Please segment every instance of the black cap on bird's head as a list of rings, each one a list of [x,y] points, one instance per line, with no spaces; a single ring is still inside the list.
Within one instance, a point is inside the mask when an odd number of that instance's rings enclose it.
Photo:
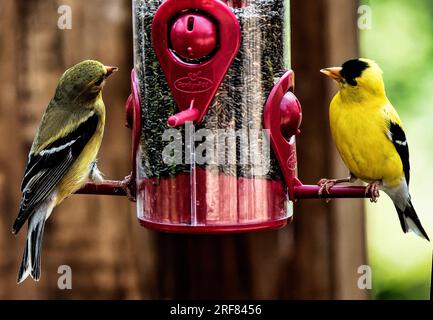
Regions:
[[[65,71],[60,80],[57,88],[56,95],[57,96],[67,97],[75,99],[82,96],[84,99],[96,97],[103,87],[105,83],[105,79],[119,69],[116,67],[106,66],[99,62],[94,60],[86,60],[77,64]]]
[[[347,60],[342,66],[341,73],[342,78],[345,79],[347,83],[353,86],[357,86],[357,82],[356,79],[360,77],[362,75],[363,71],[369,68],[369,64],[365,61],[358,59]]]

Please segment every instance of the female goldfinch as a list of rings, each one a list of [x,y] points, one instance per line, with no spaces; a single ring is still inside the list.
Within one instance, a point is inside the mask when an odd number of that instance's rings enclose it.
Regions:
[[[322,69],[321,72],[337,81],[339,85],[339,91],[332,100],[330,107],[330,125],[333,139],[344,162],[350,171],[350,177],[346,179],[323,179],[319,182],[320,194],[339,183],[346,182],[352,182],[359,178],[368,183],[366,191],[371,193],[371,201],[376,201],[379,196],[379,189],[383,190],[392,199],[398,214],[403,232],[413,231],[422,238],[429,239],[414,209],[409,192],[410,169],[408,145],[400,118],[387,97],[380,67],[374,61],[367,59],[354,59],[346,62],[340,67]]]
[[[40,279],[41,269],[41,246],[45,222],[50,215],[53,209],[67,197],[82,187],[89,178],[94,180],[102,178],[96,166],[96,158],[103,135],[105,119],[105,108],[102,96],[102,90],[106,78],[112,74],[118,68],[105,66],[99,62],[91,60],[86,60],[70,68],[62,75],[54,95],[49,104],[40,124],[29,154],[28,161],[21,187],[23,194],[18,215],[13,226],[13,233],[17,234],[25,222],[28,221],[28,230],[26,243],[22,261],[18,276],[18,283],[23,282],[29,274],[36,281]]]

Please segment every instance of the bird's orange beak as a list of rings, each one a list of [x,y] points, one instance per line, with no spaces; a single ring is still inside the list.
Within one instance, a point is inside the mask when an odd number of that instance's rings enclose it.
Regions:
[[[109,66],[105,66],[106,70],[106,77],[110,76],[112,73],[118,71],[118,68],[117,67]]]
[[[341,73],[342,67],[333,67],[329,68],[321,69],[320,72],[333,79],[338,80],[342,79],[342,77]]]

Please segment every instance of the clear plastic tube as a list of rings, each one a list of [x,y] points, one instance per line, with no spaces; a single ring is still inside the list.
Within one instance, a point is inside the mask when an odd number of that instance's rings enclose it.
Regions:
[[[286,0],[236,0],[224,1],[232,10],[239,22],[242,34],[240,50],[224,79],[206,115],[200,124],[193,127],[195,141],[194,148],[189,149],[185,126],[174,129],[166,125],[168,117],[179,112],[173,99],[152,47],[151,38],[151,26],[153,17],[162,0],[134,0],[134,65],[140,93],[142,117],[142,132],[137,164],[139,189],[138,200],[138,218],[146,223],[171,226],[182,226],[225,227],[235,231],[238,226],[267,224],[287,219],[291,214],[286,190],[279,167],[267,141],[263,126],[263,111],[266,100],[274,85],[289,66],[285,62],[289,60],[287,56],[289,42],[288,23],[284,23],[288,8]],[[182,145],[180,149],[170,148],[175,145]],[[193,149],[193,156],[188,154]]]

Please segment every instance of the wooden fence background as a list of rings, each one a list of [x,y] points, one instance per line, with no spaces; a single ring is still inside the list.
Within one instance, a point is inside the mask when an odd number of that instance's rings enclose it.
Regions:
[[[24,231],[17,237],[12,236],[10,229],[17,212],[20,195],[19,188],[28,150],[41,115],[54,91],[58,79],[66,68],[89,57],[121,68],[109,82],[104,93],[108,113],[106,133],[100,154],[100,166],[108,178],[122,178],[130,170],[130,133],[124,126],[123,104],[129,93],[129,74],[132,64],[131,1],[111,0],[1,0],[0,6],[0,299],[74,298],[93,299],[205,298],[306,298],[313,299],[366,298],[368,293],[357,288],[357,267],[365,263],[363,202],[359,200],[338,200],[327,204],[322,201],[303,201],[295,206],[295,222],[280,231],[224,236],[192,236],[156,233],[141,228],[136,221],[134,205],[124,199],[109,197],[75,196],[67,200],[55,211],[46,228],[43,246],[43,273],[41,282],[28,281],[18,286],[15,281],[23,249]],[[298,145],[300,177],[310,184],[325,176],[343,176],[347,174],[332,145],[327,122],[327,107],[335,87],[318,73],[320,68],[335,64],[357,55],[356,0],[292,0],[292,63],[297,75],[297,95],[303,105],[304,119]],[[58,290],[57,285],[57,267],[64,264],[72,266],[73,290]],[[72,31],[57,29],[58,7],[64,4],[71,5],[73,17]]]

